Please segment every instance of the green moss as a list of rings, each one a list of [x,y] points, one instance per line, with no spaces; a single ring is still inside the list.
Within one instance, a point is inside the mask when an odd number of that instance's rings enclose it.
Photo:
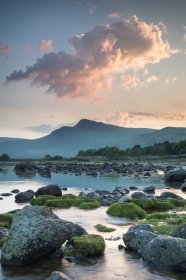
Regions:
[[[97,224],[95,227],[98,231],[103,232],[112,232],[116,230],[115,228],[107,227],[101,224]]]
[[[78,258],[84,258],[89,257],[100,256],[104,254],[105,246],[105,242],[103,238],[103,237],[94,234],[91,234],[87,235],[81,235],[83,236],[73,238],[73,245],[75,256]]]
[[[80,209],[95,209],[101,207],[101,203],[95,200],[96,201],[86,202],[82,202],[79,206]]]
[[[108,208],[107,213],[108,214],[112,216],[123,217],[132,218],[130,219],[141,218],[145,218],[146,216],[146,212],[140,207],[135,204],[130,202],[131,203],[121,203],[115,202],[117,203],[114,203]]]
[[[144,198],[140,198],[142,199],[133,199],[132,202],[144,209],[146,210],[150,209],[154,209],[156,204],[155,200]]]
[[[185,214],[167,213],[154,213],[149,215],[145,218],[147,219],[142,222],[144,224],[150,224],[154,227],[153,228],[154,233],[159,234],[169,234],[179,226],[185,223],[186,223],[186,216]]]
[[[40,206],[44,205],[47,200],[57,199],[55,198],[57,197],[50,195],[43,195],[32,199],[30,202],[31,205],[36,205]]]
[[[14,216],[14,214],[0,214],[0,228],[10,228],[10,227],[12,223],[12,219]]]
[[[68,198],[66,199],[61,199],[47,200],[45,203],[45,205],[49,207],[60,208],[70,208],[73,204],[73,200],[72,198]]]
[[[181,200],[182,199],[178,200],[180,199],[170,198],[167,200],[173,205],[176,207],[184,207],[186,204],[186,200],[185,199]]]
[[[156,204],[155,207],[156,211],[166,211],[174,209],[174,205],[168,200],[156,200]]]
[[[4,237],[0,239],[0,249],[2,247],[4,243],[7,238],[8,237]]]

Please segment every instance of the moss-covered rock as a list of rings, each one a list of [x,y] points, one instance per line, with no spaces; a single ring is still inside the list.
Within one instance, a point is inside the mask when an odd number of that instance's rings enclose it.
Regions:
[[[78,258],[84,258],[89,257],[100,256],[104,254],[105,246],[105,242],[102,236],[93,234],[88,234],[90,235],[85,235],[78,237],[73,238],[73,245],[75,256]]]
[[[73,204],[73,199],[71,198],[67,198],[65,199],[61,199],[47,200],[45,203],[46,206],[56,208],[70,208]]]
[[[146,210],[153,209],[154,209],[156,204],[155,200],[151,199],[143,198],[139,199],[133,199],[132,202],[144,209]]]
[[[92,201],[86,202],[82,202],[79,206],[80,209],[95,209],[101,207],[101,203],[96,200]]]
[[[186,200],[185,199],[181,199],[169,198],[168,200],[173,206],[178,207],[182,207],[186,206]]]
[[[30,202],[31,205],[36,205],[40,206],[44,205],[47,200],[49,200],[58,199],[54,196],[50,195],[41,195],[43,196],[39,196],[37,197],[32,199]]]
[[[117,202],[113,204],[108,208],[107,213],[108,214],[112,216],[123,217],[132,218],[130,219],[141,218],[145,218],[147,214],[146,214],[145,210],[144,210],[139,206],[133,203],[119,203]]]
[[[174,209],[174,205],[168,200],[157,200],[156,203],[155,207],[156,211],[166,211]]]
[[[97,224],[95,227],[98,231],[103,232],[112,232],[116,230],[115,228],[107,227],[101,224]]]
[[[14,216],[14,214],[0,214],[0,228],[10,228],[11,224],[12,224],[12,220]]]

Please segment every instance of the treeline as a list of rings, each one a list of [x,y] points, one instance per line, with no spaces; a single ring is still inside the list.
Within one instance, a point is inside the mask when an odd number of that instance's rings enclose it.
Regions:
[[[4,161],[9,161],[10,159],[9,155],[7,154],[3,154],[0,156],[0,160],[1,162]]]
[[[80,150],[77,155],[79,157],[102,157],[108,159],[121,159],[125,157],[151,156],[149,155],[156,156],[181,155],[186,154],[186,140],[175,143],[171,143],[167,141],[163,143],[156,143],[152,146],[144,147],[139,146],[141,145],[136,145],[132,148],[127,148],[129,149],[122,150],[115,146],[111,147],[107,146],[103,148],[97,149]]]

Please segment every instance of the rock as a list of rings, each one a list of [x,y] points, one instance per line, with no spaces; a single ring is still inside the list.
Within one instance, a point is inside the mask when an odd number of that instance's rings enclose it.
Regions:
[[[102,236],[94,234],[89,234],[87,235],[81,235],[83,236],[73,238],[73,246],[74,252],[76,257],[82,259],[80,258],[84,258],[91,257],[100,256],[104,254],[105,246],[105,242]]]
[[[51,170],[49,168],[45,167],[46,168],[41,168],[38,170],[38,174],[42,177],[51,178]]]
[[[106,190],[96,190],[95,193],[96,193],[100,196],[102,196],[111,194],[111,192]]]
[[[132,232],[140,230],[148,231],[153,232],[153,231],[152,227],[148,224],[138,224],[140,225],[135,225],[129,228],[128,231],[128,232]]]
[[[64,274],[63,273],[58,271],[54,271],[51,275],[49,279],[50,280],[70,280],[70,278],[69,278]]]
[[[160,235],[152,240],[151,241],[147,246],[143,256],[143,259],[149,263],[163,269],[169,269],[179,271],[186,271],[186,239],[178,238],[167,236]]]
[[[17,213],[13,219],[9,235],[3,245],[2,250],[1,260],[2,264],[11,265],[21,265],[33,262],[39,258],[46,257],[50,255],[58,249],[68,240],[72,240],[72,237],[77,236],[82,233],[84,234],[87,232],[79,226],[73,223],[59,219],[50,209],[44,206],[26,206]]]
[[[39,188],[36,192],[36,194],[35,192],[36,197],[42,195],[49,195],[58,196],[62,196],[62,191],[60,187],[56,184],[50,184],[50,185],[43,187]]]
[[[121,244],[118,245],[118,250],[123,250],[125,247]]]
[[[146,217],[146,212],[140,207],[135,204],[130,202],[126,203],[122,203],[116,202],[117,203],[113,203],[107,210],[106,213],[112,216],[122,217],[131,218],[129,219],[141,218],[141,219]]]
[[[186,182],[181,185],[181,190],[184,192],[186,192]]]
[[[1,193],[0,195],[3,196],[7,197],[12,195],[12,193]]]
[[[176,237],[186,239],[186,223],[182,225],[173,231],[171,234],[172,237]]]
[[[131,186],[128,188],[131,190],[137,190],[138,188],[139,187]]]
[[[86,194],[86,197],[89,198],[97,198],[98,196],[98,194],[94,192],[90,192]]]
[[[145,172],[143,175],[143,177],[147,178],[151,176],[151,173],[149,172]]]
[[[29,191],[24,191],[26,192],[19,192],[15,197],[15,202],[18,203],[26,203],[30,201],[34,196],[34,195],[33,193]]]
[[[148,195],[142,192],[138,191],[134,192],[131,196],[132,198],[137,199],[144,198],[148,198]]]
[[[28,163],[24,164],[20,163],[22,164],[16,164],[14,170],[16,174],[16,175],[25,176],[35,176],[36,174],[36,169],[37,169],[35,165],[36,164]]]
[[[169,198],[180,199],[184,199],[182,197],[174,193],[170,192],[162,192],[159,197],[160,198],[165,199]]]
[[[157,237],[158,236],[150,231],[148,231],[136,229],[137,230],[132,230],[127,232],[127,233],[123,235],[123,240],[125,245],[127,249],[138,252],[142,256],[146,248],[150,241]]]
[[[103,197],[105,198],[101,198],[101,205],[104,206],[109,206],[113,203],[114,199],[110,197]]]
[[[0,231],[0,239],[1,239],[8,236],[9,232],[7,229],[3,228],[1,228]]]
[[[121,203],[127,202],[131,202],[132,200],[130,196],[126,195],[123,196],[117,201]]]
[[[63,191],[67,191],[68,190],[67,187],[63,187],[61,190]]]
[[[165,175],[165,181],[184,181],[186,178],[186,170],[181,168],[179,169],[167,172]]]
[[[154,195],[155,191],[155,187],[152,185],[144,187],[143,192],[148,193],[153,193]]]
[[[129,190],[125,188],[119,187],[115,187],[114,191],[112,192],[118,192],[122,195],[125,195],[129,193]]]
[[[3,197],[0,197],[0,200],[3,200]]]
[[[14,193],[19,193],[21,191],[19,189],[15,189],[10,192]]]

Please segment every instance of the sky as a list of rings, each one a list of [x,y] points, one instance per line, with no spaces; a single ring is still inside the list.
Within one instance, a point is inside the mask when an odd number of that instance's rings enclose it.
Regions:
[[[0,0],[0,137],[39,138],[64,125],[72,126],[84,118],[127,127],[145,127],[158,129],[169,126],[186,127],[186,16],[186,0],[180,0],[55,0]]]

